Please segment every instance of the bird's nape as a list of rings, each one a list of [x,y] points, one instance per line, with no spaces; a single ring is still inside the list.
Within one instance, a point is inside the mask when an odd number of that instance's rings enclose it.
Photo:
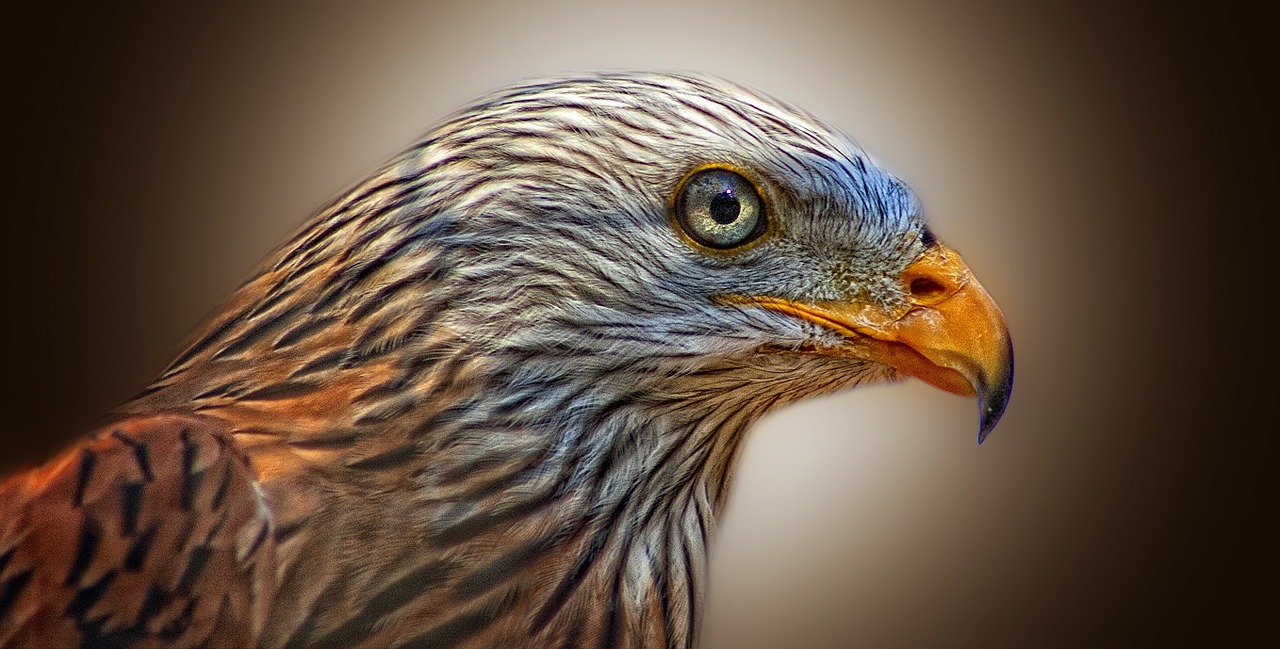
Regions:
[[[690,646],[696,643],[709,535],[746,429],[767,412],[800,399],[906,374],[980,401],[980,443],[1003,413],[1012,385],[1012,349],[1002,313],[958,255],[933,237],[910,190],[839,133],[794,108],[722,80],[694,75],[613,72],[530,83],[496,94],[461,112],[311,219],[228,300],[163,374],[104,427],[48,465],[8,479],[0,492],[0,647],[48,643],[121,646],[396,647]]]

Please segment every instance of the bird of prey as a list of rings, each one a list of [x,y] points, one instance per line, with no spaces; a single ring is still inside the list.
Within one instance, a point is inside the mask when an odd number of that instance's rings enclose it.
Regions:
[[[693,74],[609,73],[531,82],[496,94],[462,111],[318,213],[239,287],[160,376],[85,439],[46,464],[9,477],[0,488],[0,647],[690,647],[697,641],[709,538],[747,428],[764,414],[796,400],[908,375],[979,401],[979,443],[1003,414],[1012,386],[1012,348],[1003,315],[957,254],[933,236],[911,191],[842,135],[804,112],[723,80]]]

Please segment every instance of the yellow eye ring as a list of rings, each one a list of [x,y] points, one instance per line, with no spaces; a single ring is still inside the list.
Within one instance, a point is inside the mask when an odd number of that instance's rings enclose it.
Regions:
[[[682,179],[673,192],[670,206],[673,223],[685,238],[700,249],[717,252],[736,251],[758,240],[769,230],[770,220],[763,193],[755,183],[738,170],[728,165],[713,164],[696,167]]]

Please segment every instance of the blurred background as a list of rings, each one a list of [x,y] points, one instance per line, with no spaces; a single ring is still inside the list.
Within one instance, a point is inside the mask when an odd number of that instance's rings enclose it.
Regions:
[[[468,100],[522,78],[566,71],[619,68],[693,69],[719,74],[798,104],[842,128],[916,189],[940,237],[961,252],[1006,313],[1017,349],[1017,385],[1005,420],[982,448],[975,447],[976,405],[915,382],[871,388],[795,406],[764,421],[750,437],[713,550],[703,647],[1002,647],[1259,646],[1280,639],[1280,538],[1274,414],[1278,395],[1270,262],[1276,236],[1276,106],[1263,91],[1276,85],[1272,32],[1262,14],[1216,3],[1212,11],[1080,2],[739,2],[226,3],[139,9],[116,3],[73,2],[9,18],[4,46],[6,138],[3,316],[6,374],[0,472],[44,459],[158,374],[200,320],[309,214]]]

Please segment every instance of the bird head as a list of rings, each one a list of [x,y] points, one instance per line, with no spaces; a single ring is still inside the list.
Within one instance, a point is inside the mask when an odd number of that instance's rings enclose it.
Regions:
[[[492,356],[519,356],[523,382],[546,382],[573,357],[572,369],[598,383],[616,379],[632,387],[652,377],[667,377],[662,389],[695,397],[745,402],[771,396],[774,404],[875,380],[911,375],[952,393],[979,398],[981,441],[1001,417],[1013,383],[1011,342],[1000,310],[957,254],[930,233],[913,193],[840,133],[794,108],[716,78],[678,75],[615,74],[561,79],[516,87],[459,114],[387,170],[372,186],[407,177],[422,179],[417,228],[439,233],[453,294],[445,320]],[[690,386],[713,369],[725,375],[731,367],[742,380],[696,390]]]

